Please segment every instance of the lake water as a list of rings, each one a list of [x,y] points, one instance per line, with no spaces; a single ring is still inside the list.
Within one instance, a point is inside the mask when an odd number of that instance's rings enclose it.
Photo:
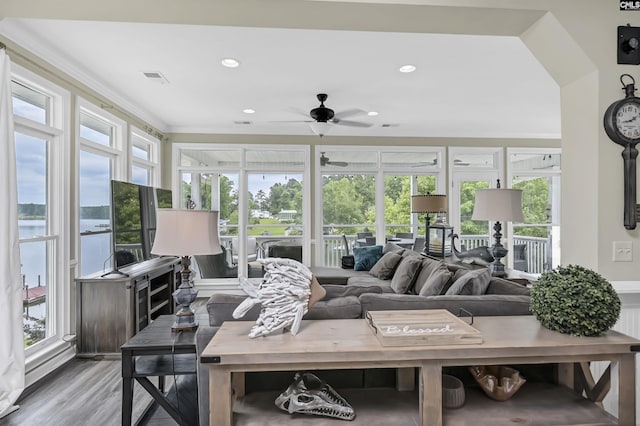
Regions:
[[[43,241],[38,242],[24,243],[20,245],[21,269],[24,284],[29,288],[33,288],[39,285],[47,287],[48,279],[46,272],[47,258],[47,243]],[[80,272],[84,275],[106,269],[110,269],[112,260],[110,256],[111,250],[111,233],[92,235],[82,237],[82,262]],[[19,220],[19,239],[46,235],[45,220]],[[24,308],[23,315],[27,326],[40,328],[43,324],[38,325],[46,316],[46,303],[35,304]],[[96,232],[104,230],[110,226],[108,219],[80,220],[81,232],[90,230]]]

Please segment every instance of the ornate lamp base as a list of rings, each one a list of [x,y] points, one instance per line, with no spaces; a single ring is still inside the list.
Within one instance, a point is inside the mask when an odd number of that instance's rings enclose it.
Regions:
[[[190,260],[188,256],[184,256],[182,259],[183,268],[181,272],[181,284],[172,294],[176,303],[181,305],[181,309],[176,314],[175,322],[172,327],[172,331],[192,331],[197,329],[198,325],[195,320],[194,312],[191,309],[190,305],[197,297],[198,291],[189,284],[191,272],[189,268]]]

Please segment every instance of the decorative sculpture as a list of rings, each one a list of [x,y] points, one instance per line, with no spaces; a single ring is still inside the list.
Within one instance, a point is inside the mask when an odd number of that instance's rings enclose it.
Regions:
[[[263,282],[256,288],[250,281],[243,277],[239,277],[241,288],[249,295],[234,311],[232,316],[236,319],[242,318],[256,303],[261,303],[261,311],[255,325],[250,329],[249,338],[264,336],[278,330],[284,330],[290,327],[291,334],[297,334],[302,318],[312,304],[310,298],[312,291],[312,273],[306,266],[293,259],[279,258],[268,258],[259,260],[263,265],[265,273]],[[324,290],[316,284],[319,289],[319,296],[315,296],[312,302],[324,296]]]
[[[458,251],[455,246],[455,239],[459,238],[457,234],[453,234],[451,237],[452,243],[451,241],[452,250],[455,256],[463,261],[473,262],[478,264],[487,265],[494,261],[494,257],[491,254],[487,246],[483,246],[468,250],[462,251]]]
[[[296,413],[318,415],[336,418],[343,420],[351,420],[355,419],[355,412],[348,402],[343,398],[329,385],[323,380],[311,373],[306,372],[302,373],[298,372],[295,374],[293,383],[275,399],[275,405],[281,409],[291,413]]]
[[[510,399],[520,388],[526,381],[517,370],[510,367],[502,366],[471,366],[469,370],[486,395],[495,400],[500,401],[504,401]]]

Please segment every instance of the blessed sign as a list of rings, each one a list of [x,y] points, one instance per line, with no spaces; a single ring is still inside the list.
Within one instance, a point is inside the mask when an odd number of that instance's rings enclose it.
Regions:
[[[434,327],[428,327],[412,326],[408,325],[402,326],[396,325],[384,326],[386,329],[386,333],[390,335],[395,334],[413,335],[426,334],[435,334],[450,333],[454,332],[454,328],[452,328],[451,324],[446,324],[446,325]]]
[[[427,310],[387,311],[368,311],[366,317],[371,328],[381,345],[386,346],[442,345],[459,344],[475,344],[482,343],[482,337],[478,330],[444,309],[431,309]]]

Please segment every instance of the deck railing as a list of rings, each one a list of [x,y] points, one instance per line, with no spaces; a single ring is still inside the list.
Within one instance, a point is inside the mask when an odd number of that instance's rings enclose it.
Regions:
[[[539,274],[545,271],[549,263],[547,259],[550,255],[549,243],[547,239],[541,238],[522,236],[515,235],[514,240],[514,244],[524,244],[527,267],[527,272],[535,274]],[[337,267],[341,267],[341,259],[346,253],[342,236],[338,235],[323,235],[325,266]],[[464,245],[466,249],[471,249],[483,246],[489,246],[489,236],[485,235],[461,235],[459,243]],[[356,235],[346,235],[349,246],[349,252],[355,245]]]

